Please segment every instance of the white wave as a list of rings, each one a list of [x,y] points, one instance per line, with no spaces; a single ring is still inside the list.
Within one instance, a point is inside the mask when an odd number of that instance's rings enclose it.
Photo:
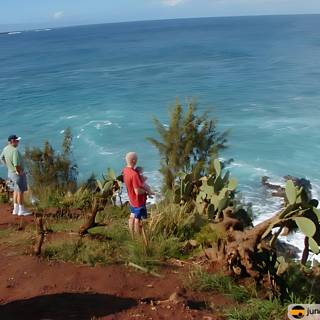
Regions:
[[[8,36],[9,35],[21,34],[23,32],[19,31],[14,31],[16,32],[8,32]]]
[[[61,130],[60,133],[60,134],[64,134],[65,130]]]
[[[51,31],[52,29],[47,28],[45,29],[39,29],[33,30],[36,32],[40,32]]]
[[[101,155],[112,155],[115,153],[112,152],[108,152],[110,151],[103,150],[103,149],[101,146],[99,153]]]
[[[115,153],[108,150],[104,147],[99,145],[94,141],[86,137],[84,140],[88,145],[96,150],[99,155],[114,155]]]
[[[91,120],[83,125],[83,127],[92,126],[99,130],[104,127],[114,125],[119,128],[121,127],[117,124],[118,123],[114,124],[109,120]]]
[[[234,162],[236,161],[232,162],[228,167],[230,168],[231,167],[242,167],[245,166],[241,163],[239,162]]]
[[[265,176],[267,176],[273,178],[273,179],[276,178],[268,169],[252,165],[248,163],[239,161],[233,161],[225,168],[229,169],[232,173],[233,170],[232,169],[234,168],[238,174],[240,172],[244,173],[260,177]]]
[[[252,168],[257,172],[261,174],[266,175],[268,174],[268,170],[264,168],[256,167]]]
[[[70,115],[68,116],[63,116],[59,118],[62,120],[67,120],[75,118],[78,118],[80,116],[76,115]]]
[[[305,118],[286,118],[270,119],[265,121],[260,125],[257,127],[260,129],[270,129],[274,130],[279,129],[283,129],[293,131],[301,130],[301,128],[305,128],[306,126],[309,128],[313,127],[317,127],[318,129],[318,121],[317,117],[312,118],[314,119],[308,119],[308,121],[307,122]]]

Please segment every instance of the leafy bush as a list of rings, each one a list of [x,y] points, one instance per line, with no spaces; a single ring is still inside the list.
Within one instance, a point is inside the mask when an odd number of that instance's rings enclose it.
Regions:
[[[161,139],[147,138],[159,151],[161,160],[161,167],[160,171],[163,176],[163,190],[173,190],[178,172],[182,171],[187,173],[194,172],[198,172],[210,170],[213,165],[213,159],[217,158],[219,150],[226,148],[226,140],[227,132],[219,133],[217,130],[217,123],[215,119],[211,118],[208,112],[201,115],[197,115],[197,104],[193,101],[188,103],[187,111],[185,112],[181,103],[177,100],[175,105],[172,109],[170,116],[169,126],[168,127],[161,123],[159,119],[155,118],[154,121],[156,129]]]
[[[78,171],[77,166],[72,159],[72,136],[71,131],[69,128],[65,130],[64,140],[62,146],[62,152],[56,152],[47,140],[45,143],[43,149],[38,147],[30,148],[26,148],[25,155],[26,163],[31,175],[31,189],[34,195],[38,198],[43,198],[43,188],[53,191],[59,190],[61,192],[72,191],[76,189]]]

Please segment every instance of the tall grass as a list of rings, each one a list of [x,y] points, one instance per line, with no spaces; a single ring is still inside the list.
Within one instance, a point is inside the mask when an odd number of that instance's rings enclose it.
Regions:
[[[60,218],[56,218],[58,219],[46,219],[46,226],[47,230],[54,232],[78,232],[80,227],[84,222],[85,220],[84,218],[72,219]]]
[[[287,311],[287,307],[282,305],[279,300],[268,300],[250,299],[248,303],[244,305],[234,307],[226,311],[225,314],[228,320],[281,320],[285,319],[285,315]]]
[[[173,237],[167,238],[161,236],[156,236],[148,239],[148,244],[145,243],[144,239],[131,240],[127,242],[125,247],[123,247],[124,251],[126,255],[125,260],[132,262],[141,266],[152,268],[161,264],[165,262],[166,259],[174,257],[177,258],[181,256],[181,243],[179,243],[178,239]]]
[[[190,211],[189,205],[188,204],[181,206],[177,204],[169,202],[164,201],[151,208],[151,214],[149,220],[148,228],[153,235],[158,235],[160,234],[168,238],[173,236],[182,239],[190,239],[195,233],[199,232],[201,228],[206,222],[206,220],[194,211]]]
[[[232,278],[221,273],[216,273],[212,274],[205,271],[201,268],[198,267],[190,271],[185,281],[186,286],[194,290],[201,291],[213,291],[221,293],[231,297],[236,301],[241,302],[246,301],[250,298],[250,294],[246,287],[242,286],[236,284]]]
[[[96,240],[84,239],[79,239],[81,240],[61,241],[49,244],[45,247],[44,256],[50,259],[56,260],[69,261],[78,263],[87,264],[94,266],[98,264],[106,265],[112,263],[116,261],[114,255],[116,247],[108,242],[101,242]]]

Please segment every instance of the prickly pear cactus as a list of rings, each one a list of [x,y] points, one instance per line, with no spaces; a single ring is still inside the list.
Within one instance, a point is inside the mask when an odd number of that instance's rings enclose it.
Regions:
[[[307,192],[301,187],[297,187],[291,179],[286,182],[285,192],[287,200],[287,205],[282,211],[278,218],[265,232],[262,237],[262,239],[271,233],[273,228],[281,226],[285,226],[288,221],[294,221],[300,232],[301,232],[309,239],[309,248],[313,253],[318,254],[320,251],[320,210],[317,209],[318,201],[309,197]]]
[[[219,160],[215,158],[214,165],[214,171],[208,176],[204,176],[197,180],[193,180],[192,175],[183,173],[179,174],[179,181],[175,188],[175,202],[182,204],[190,201],[194,201],[197,212],[207,214],[210,219],[215,219],[219,218],[223,210],[230,205],[230,201],[233,200],[235,190],[236,190],[238,183],[237,179],[233,178],[229,179],[230,173],[226,172],[222,177],[222,167]]]

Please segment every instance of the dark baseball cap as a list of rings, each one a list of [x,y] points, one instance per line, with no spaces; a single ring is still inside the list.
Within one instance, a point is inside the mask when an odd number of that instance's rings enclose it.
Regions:
[[[11,135],[8,137],[8,141],[15,140],[20,141],[21,139],[21,137],[19,137],[16,135]]]

